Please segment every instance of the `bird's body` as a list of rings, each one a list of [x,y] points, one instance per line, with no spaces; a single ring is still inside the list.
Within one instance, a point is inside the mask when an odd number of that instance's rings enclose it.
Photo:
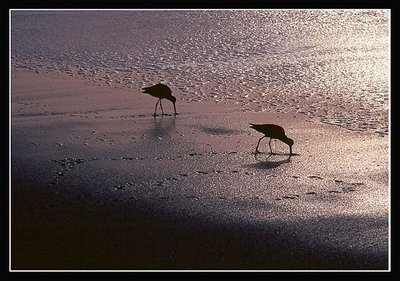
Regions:
[[[156,104],[154,115],[155,117],[158,104],[159,102],[162,111],[162,115],[164,115],[163,108],[161,102],[162,99],[166,99],[170,100],[173,104],[174,108],[174,113],[176,116],[176,109],[175,105],[176,99],[173,95],[172,97],[172,92],[170,88],[166,85],[160,83],[155,85],[143,88],[143,93],[146,93],[150,95],[159,99]]]
[[[290,155],[292,154],[292,150],[293,140],[287,137],[284,130],[281,126],[274,124],[254,124],[250,123],[252,128],[259,132],[263,133],[264,135],[263,137],[259,139],[256,149],[256,152],[259,152],[258,147],[260,143],[260,142],[263,138],[268,137],[270,138],[269,145],[271,154],[272,154],[271,141],[273,139],[278,139],[285,143],[289,146],[290,150]]]

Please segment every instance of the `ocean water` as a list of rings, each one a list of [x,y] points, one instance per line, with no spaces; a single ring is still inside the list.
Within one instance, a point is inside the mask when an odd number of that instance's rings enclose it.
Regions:
[[[388,134],[388,126],[390,83],[390,10],[178,10],[40,11],[12,10],[11,15],[11,61],[14,67],[28,68],[39,73],[66,73],[77,79],[85,79],[98,86],[134,89],[160,82],[168,83],[177,98],[189,102],[200,102],[206,100],[235,104],[243,111],[294,112],[306,115],[312,120],[339,125],[351,130],[376,132],[384,135]]]

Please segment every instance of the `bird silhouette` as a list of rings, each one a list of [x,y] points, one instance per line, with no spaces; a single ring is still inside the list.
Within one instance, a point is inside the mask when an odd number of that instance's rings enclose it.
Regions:
[[[270,153],[272,154],[271,141],[273,139],[278,139],[285,143],[289,146],[290,150],[290,155],[292,155],[292,146],[294,143],[294,141],[286,136],[284,129],[281,126],[273,124],[254,124],[250,123],[250,127],[264,134],[264,136],[260,138],[257,144],[256,151],[256,153],[260,152],[258,149],[260,142],[263,138],[268,137],[270,138],[269,145],[270,149]]]
[[[154,112],[154,116],[156,116],[156,114],[158,103],[160,103],[161,111],[162,111],[162,115],[164,115],[163,109],[161,101],[162,99],[166,99],[170,100],[173,104],[174,108],[174,113],[176,116],[176,108],[175,104],[176,102],[176,98],[171,94],[172,92],[170,88],[168,86],[161,83],[152,86],[141,88],[143,89],[143,93],[146,93],[150,95],[159,99],[156,104],[155,110]]]

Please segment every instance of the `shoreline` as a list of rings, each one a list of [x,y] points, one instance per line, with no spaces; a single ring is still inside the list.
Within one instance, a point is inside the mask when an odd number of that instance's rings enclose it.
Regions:
[[[334,126],[309,122],[306,117],[294,113],[250,112],[228,104],[177,102],[178,115],[152,118],[156,99],[130,91],[92,86],[83,81],[14,70],[12,82],[12,187],[12,269],[163,269],[225,269],[290,270],[325,269],[386,270],[388,265],[388,137],[370,133],[353,132]],[[248,127],[249,121],[261,123],[266,119],[283,125],[295,140],[294,155],[288,161],[286,145],[273,142],[278,154],[271,156],[266,155],[267,141],[260,146],[265,151],[256,158],[253,150],[260,135]],[[166,113],[172,112],[171,104],[166,103],[163,108]]]

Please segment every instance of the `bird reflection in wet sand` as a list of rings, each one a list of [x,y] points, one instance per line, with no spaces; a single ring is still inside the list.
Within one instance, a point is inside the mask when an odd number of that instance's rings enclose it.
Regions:
[[[175,103],[176,103],[176,98],[171,94],[172,92],[170,88],[168,86],[161,83],[152,86],[146,87],[143,88],[143,93],[146,93],[154,97],[158,98],[158,100],[156,104],[155,110],[153,115],[156,116],[156,113],[157,109],[159,103],[160,105],[163,116],[165,114],[164,113],[161,101],[162,99],[166,99],[170,100],[173,104],[174,108],[174,115],[177,115]]]
[[[288,145],[290,149],[290,155],[292,155],[292,146],[294,143],[294,141],[286,136],[284,129],[280,126],[275,124],[254,124],[250,123],[250,127],[264,134],[264,136],[260,138],[257,144],[256,149],[256,153],[261,153],[258,149],[260,143],[263,138],[268,137],[271,139],[269,141],[270,153],[273,154],[271,144],[272,139],[276,139],[280,140]]]
[[[165,138],[169,139],[171,138],[171,134],[175,131],[175,126],[176,118],[154,118],[154,126],[153,128],[149,130],[149,135],[153,137],[155,139],[165,139]]]

